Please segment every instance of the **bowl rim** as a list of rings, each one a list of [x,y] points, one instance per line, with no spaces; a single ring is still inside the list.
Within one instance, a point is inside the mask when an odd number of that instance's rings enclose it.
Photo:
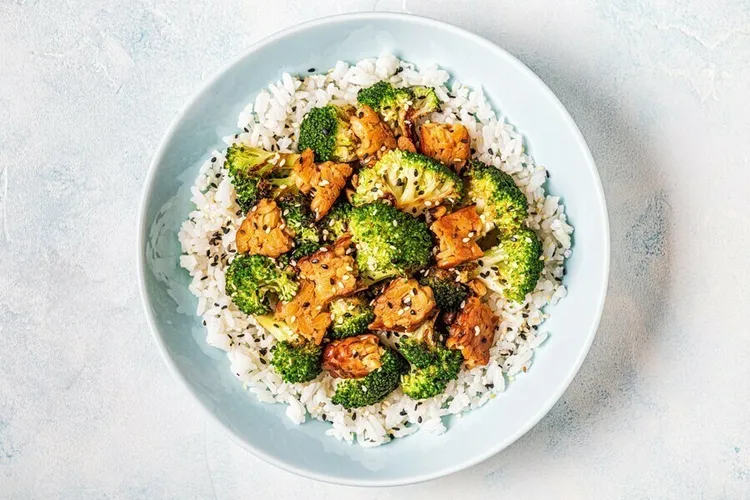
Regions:
[[[610,233],[608,211],[600,177],[589,148],[580,130],[564,106],[548,86],[529,68],[517,58],[491,41],[472,32],[446,22],[413,14],[384,12],[359,12],[322,17],[295,25],[274,33],[254,43],[220,69],[207,81],[201,85],[181,108],[161,138],[149,166],[139,202],[136,244],[138,281],[141,301],[151,333],[172,376],[183,387],[200,409],[204,416],[233,441],[256,457],[281,469],[299,476],[324,482],[349,486],[372,487],[397,486],[420,483],[452,474],[467,469],[488,459],[510,446],[524,435],[542,419],[563,395],[579,371],[589,351],[598,330],[607,295],[610,267]],[[336,21],[354,21],[358,20],[396,20],[417,23],[442,29],[464,37],[506,59],[519,71],[536,80],[573,133],[585,159],[586,166],[595,180],[595,194],[604,225],[601,237],[604,254],[598,298],[595,308],[595,317],[582,349],[555,393],[541,405],[535,415],[509,437],[496,443],[472,459],[416,476],[393,479],[350,479],[316,473],[275,458],[246,440],[228,427],[202,402],[169,354],[149,303],[149,295],[146,285],[146,269],[145,246],[147,240],[146,229],[146,208],[153,191],[157,167],[165,155],[168,142],[187,113],[206,92],[231,69],[252,53],[260,51],[266,46],[292,34]]]

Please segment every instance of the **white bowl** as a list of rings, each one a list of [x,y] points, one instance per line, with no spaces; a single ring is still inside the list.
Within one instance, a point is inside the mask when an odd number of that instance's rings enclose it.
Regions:
[[[595,335],[606,294],[609,262],[609,235],[605,201],[596,168],[578,128],[556,97],[531,71],[511,55],[485,39],[443,22],[401,14],[367,13],[326,18],[290,28],[258,43],[217,75],[188,103],[164,136],[153,160],[143,194],[139,235],[139,274],[145,309],[159,347],[172,372],[214,422],[255,455],[286,470],[315,479],[349,485],[385,486],[418,482],[456,472],[498,453],[534,426],[558,400],[581,366]],[[547,342],[537,350],[532,368],[509,385],[505,392],[481,408],[448,421],[449,431],[439,436],[421,432],[374,449],[339,442],[325,435],[328,424],[316,421],[294,427],[284,415],[284,406],[259,403],[231,374],[224,354],[205,345],[205,334],[199,318],[194,315],[196,300],[188,291],[189,276],[179,266],[177,231],[191,209],[189,190],[208,151],[221,145],[218,137],[234,132],[237,115],[256,93],[285,72],[305,74],[310,67],[325,71],[339,60],[354,61],[379,55],[384,49],[418,65],[437,63],[467,85],[482,86],[493,103],[526,138],[529,153],[552,173],[547,190],[563,199],[571,224],[575,227],[573,256],[567,261],[568,296],[549,311],[554,314],[542,327],[552,333]]]

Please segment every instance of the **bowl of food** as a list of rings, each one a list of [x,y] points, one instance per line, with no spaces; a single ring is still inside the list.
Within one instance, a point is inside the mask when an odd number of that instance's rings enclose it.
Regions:
[[[445,23],[409,15],[370,13],[326,18],[291,28],[258,43],[217,75],[185,107],[164,136],[151,165],[142,200],[138,238],[139,276],[144,306],[158,346],[174,375],[216,424],[256,456],[299,475],[341,484],[379,486],[418,482],[455,472],[488,458],[514,442],[545,415],[575,376],[594,337],[606,294],[610,251],[606,207],[596,168],[580,132],[553,93],[524,65],[489,41]]]

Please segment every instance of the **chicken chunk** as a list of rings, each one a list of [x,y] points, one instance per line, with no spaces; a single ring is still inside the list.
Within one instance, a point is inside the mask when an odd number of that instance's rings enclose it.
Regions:
[[[485,365],[489,362],[490,356],[489,352],[494,339],[494,331],[499,321],[490,308],[477,297],[471,297],[466,301],[466,305],[458,314],[454,323],[450,326],[449,336],[446,342],[446,347],[461,350],[467,367],[472,368]]]
[[[307,340],[312,341],[319,345],[322,341],[331,322],[331,317],[327,309],[325,302],[320,300],[315,293],[315,283],[304,279],[299,282],[299,290],[293,299],[287,303],[279,302],[276,307],[275,314],[276,318],[283,321]]]
[[[429,287],[420,285],[417,280],[405,278],[395,278],[377,298],[374,303],[375,320],[368,326],[372,329],[380,330],[413,331],[428,318],[436,306],[432,289]]]
[[[405,136],[400,136],[397,141],[397,145],[398,149],[411,152],[413,153],[417,153],[417,150],[412,140]]]
[[[364,334],[329,343],[324,349],[322,367],[334,377],[341,378],[362,378],[382,366],[381,355],[384,350],[380,344],[377,336],[372,334]]]
[[[316,297],[325,304],[334,298],[349,295],[358,290],[357,278],[358,274],[357,264],[354,258],[354,252],[355,246],[348,234],[338,239],[335,243],[299,260],[297,264],[300,272],[300,278],[314,283]]]
[[[236,243],[238,252],[263,255],[268,257],[275,258],[288,251],[293,247],[293,240],[286,230],[284,221],[280,210],[275,201],[267,199],[263,199],[251,209],[236,234]]]
[[[382,121],[378,113],[373,110],[370,106],[365,105],[361,105],[354,116],[350,120],[352,130],[359,139],[360,143],[356,153],[359,159],[366,164],[376,161],[382,156],[383,152],[397,148],[397,143],[393,133],[386,123]]]
[[[312,193],[312,198],[310,206],[317,220],[325,216],[339,195],[353,171],[351,165],[344,163],[326,162],[317,165],[310,160],[311,149],[302,153],[302,159],[295,164],[294,170],[296,187],[305,194]]]
[[[478,259],[484,253],[475,241],[480,235],[483,224],[473,205],[441,217],[431,225],[431,229],[439,239],[439,251],[436,256],[438,267],[445,269],[453,267],[466,262]]]
[[[461,124],[435,123],[425,123],[420,128],[420,148],[422,153],[435,159],[446,165],[451,165],[460,174],[470,158],[471,154],[470,147],[470,137],[467,128]]]

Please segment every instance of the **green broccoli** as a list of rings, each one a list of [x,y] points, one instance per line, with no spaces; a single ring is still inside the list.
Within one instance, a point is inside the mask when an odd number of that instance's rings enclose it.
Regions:
[[[384,154],[374,166],[360,171],[356,192],[352,200],[354,205],[360,205],[372,202],[382,198],[392,198],[396,207],[401,210],[417,215],[444,202],[455,203],[461,200],[463,193],[463,184],[461,179],[455,172],[438,162],[424,155],[398,150],[393,150]]]
[[[323,239],[326,243],[333,243],[342,235],[348,232],[348,227],[350,214],[352,206],[344,199],[340,197],[322,220],[318,223]]]
[[[498,245],[488,250],[478,261],[480,267],[475,270],[474,274],[490,289],[501,294],[508,299],[520,303],[524,301],[527,295],[535,289],[537,282],[544,267],[544,263],[542,259],[543,247],[538,237],[532,230],[525,228],[516,229],[510,236],[504,237]]]
[[[409,88],[396,88],[386,81],[380,81],[369,87],[362,89],[358,92],[357,99],[359,103],[369,106],[375,111],[379,113],[381,117],[391,128],[395,130],[397,135],[409,135],[406,129],[407,114],[414,101],[414,94]]]
[[[303,196],[299,195],[292,195],[288,196],[284,196],[277,201],[288,230],[290,230],[293,234],[295,246],[291,254],[292,259],[298,259],[317,251],[321,246],[321,239],[318,229],[315,225],[315,216],[309,208],[309,204]]]
[[[460,351],[448,349],[441,344],[434,344],[424,340],[413,337],[402,338],[398,345],[398,350],[411,366],[410,371],[401,377],[401,385],[404,393],[414,399],[424,399],[436,396],[444,391],[448,383],[457,377],[463,361],[463,356]]]
[[[523,221],[527,216],[527,200],[524,194],[516,185],[511,176],[492,166],[487,165],[477,161],[472,161],[467,172],[468,179],[467,202],[475,204],[478,212],[485,222],[490,222],[502,233],[509,233],[520,227]]]
[[[226,284],[226,290],[237,307],[244,313],[253,315],[268,314],[271,310],[270,296],[275,296],[285,301],[291,300],[297,292],[298,286],[288,271],[280,268],[272,259],[259,255],[243,255],[236,257],[229,266],[225,276]]]
[[[457,311],[460,307],[461,303],[469,296],[470,290],[468,286],[460,281],[457,281],[457,275],[453,272],[444,269],[436,268],[430,268],[425,275],[419,278],[420,285],[428,286],[432,289],[437,307],[442,310],[447,311]]]
[[[271,152],[241,144],[233,144],[227,149],[225,166],[228,170],[230,178],[235,189],[237,204],[246,212],[261,199],[269,195],[271,187],[264,178],[278,170],[283,170],[287,164],[291,167],[300,155]]]
[[[401,375],[408,371],[408,364],[404,359],[391,349],[385,348],[381,358],[381,367],[362,378],[356,379],[344,379],[339,382],[332,400],[333,404],[339,404],[348,409],[371,405],[383,400],[389,394],[398,387]]]
[[[305,340],[298,335],[284,322],[267,315],[256,316],[256,322],[263,328],[277,339],[277,343],[272,347],[272,354],[271,365],[286,383],[301,383],[310,381],[317,377],[322,371],[322,347]]]
[[[414,121],[440,109],[440,102],[434,88],[423,86],[415,86],[410,88],[414,94],[413,105],[409,114],[409,119]]]
[[[361,334],[367,330],[368,326],[375,318],[373,308],[365,298],[361,295],[355,295],[334,300],[330,305],[331,323],[331,338],[336,339],[341,339]]]
[[[349,230],[357,248],[357,262],[361,276],[370,284],[392,276],[407,275],[427,266],[432,258],[432,238],[425,223],[398,210],[393,206],[380,202],[353,208],[350,215]]]
[[[298,146],[300,152],[310,148],[315,152],[315,161],[320,162],[329,161],[348,162],[356,160],[356,146],[355,136],[350,127],[349,120],[354,108],[349,106],[343,107],[329,105],[324,107],[311,109],[304,118],[300,126]]]

